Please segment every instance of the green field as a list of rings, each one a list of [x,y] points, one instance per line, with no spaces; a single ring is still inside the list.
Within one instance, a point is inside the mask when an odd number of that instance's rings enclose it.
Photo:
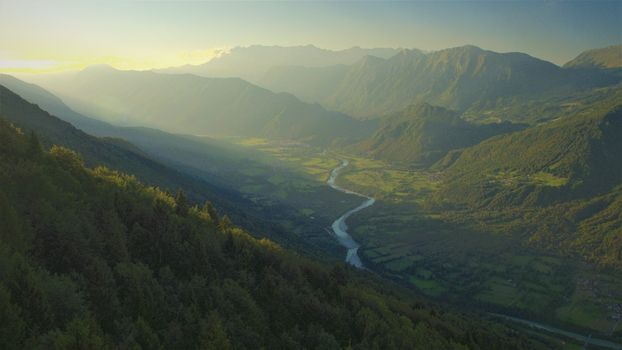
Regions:
[[[501,184],[506,187],[510,188],[519,184],[529,184],[552,187],[560,187],[565,185],[569,182],[567,178],[559,177],[547,172],[538,172],[531,175],[524,175],[517,172],[509,172],[501,171],[491,176],[491,180]]]
[[[495,211],[467,211],[461,210],[439,211],[428,204],[439,189],[442,173],[395,167],[382,161],[358,157],[347,154],[330,152],[296,144],[270,142],[260,139],[243,139],[238,144],[262,152],[280,172],[273,172],[274,169],[249,169],[256,177],[263,177],[273,186],[264,188],[254,183],[242,188],[254,193],[273,191],[272,195],[296,203],[296,197],[305,199],[297,204],[301,215],[311,217],[330,211],[333,219],[359,202],[358,198],[350,199],[341,197],[336,201],[326,196],[337,191],[323,192],[330,171],[344,159],[348,159],[350,163],[337,181],[339,185],[377,198],[379,202],[365,211],[366,215],[355,215],[348,220],[351,234],[362,244],[360,255],[369,267],[401,282],[430,297],[458,303],[468,303],[511,313],[518,311],[548,322],[588,329],[604,333],[622,331],[622,325],[612,321],[611,305],[622,304],[622,282],[606,274],[599,274],[596,283],[607,285],[607,289],[582,289],[578,284],[579,279],[592,271],[591,267],[576,264],[555,256],[545,255],[522,245],[517,234],[523,228],[521,214]],[[553,187],[563,186],[568,180],[543,172],[526,177],[513,173],[499,172],[492,180],[510,186],[518,182]],[[533,215],[526,211],[523,215]]]

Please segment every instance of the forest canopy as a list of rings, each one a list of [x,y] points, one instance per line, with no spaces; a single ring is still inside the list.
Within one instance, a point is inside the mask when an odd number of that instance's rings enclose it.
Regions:
[[[342,265],[326,266],[292,254],[268,240],[257,240],[236,226],[227,218],[218,216],[209,202],[199,207],[189,202],[183,192],[172,195],[155,187],[147,187],[131,176],[101,167],[85,168],[79,154],[58,145],[44,151],[34,133],[24,133],[7,122],[0,121],[0,280],[0,344],[3,349],[31,348],[60,349],[126,348],[130,349],[254,349],[263,347],[285,349],[336,349],[340,348],[391,349],[433,348],[437,349],[498,348],[534,348],[538,345],[502,326],[467,317],[399,294],[398,290],[359,278],[357,273]]]

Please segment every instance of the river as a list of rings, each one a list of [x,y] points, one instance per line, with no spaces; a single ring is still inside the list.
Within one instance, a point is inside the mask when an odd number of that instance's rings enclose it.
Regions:
[[[351,236],[347,231],[346,219],[355,213],[369,207],[375,203],[375,199],[371,197],[340,187],[335,183],[341,171],[346,168],[350,163],[346,160],[342,160],[341,164],[332,170],[327,183],[332,188],[341,192],[358,196],[364,198],[364,201],[358,206],[346,212],[333,222],[332,229],[339,243],[347,249],[345,261],[350,264],[358,268],[363,268],[363,265],[358,254],[358,250],[360,246]],[[495,316],[501,317],[514,322],[523,324],[542,331],[575,339],[576,341],[583,342],[586,347],[591,345],[618,350],[622,350],[622,345],[607,340],[594,338],[590,335],[586,336],[581,334],[560,329],[547,325],[506,315],[498,314],[491,314]]]
[[[595,338],[590,334],[586,336],[578,333],[560,329],[555,327],[540,323],[523,319],[502,314],[491,313],[491,315],[515,322],[521,324],[526,325],[534,329],[541,330],[558,335],[573,339],[582,343],[585,349],[592,345],[604,348],[619,350],[622,350],[622,344],[602,339]]]
[[[375,203],[375,199],[353,191],[338,186],[335,182],[340,172],[350,164],[347,160],[342,160],[342,163],[337,167],[332,170],[327,183],[332,188],[341,192],[358,196],[364,198],[364,201],[358,206],[348,211],[333,222],[332,229],[339,243],[347,249],[345,261],[357,268],[363,268],[363,265],[358,254],[358,250],[360,246],[351,236],[347,231],[346,219],[355,213],[368,207],[369,207]]]

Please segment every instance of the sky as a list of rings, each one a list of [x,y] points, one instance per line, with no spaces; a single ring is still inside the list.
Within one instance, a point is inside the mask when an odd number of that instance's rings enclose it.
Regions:
[[[203,63],[233,47],[259,44],[288,46],[309,44],[328,49],[343,49],[355,46],[414,48],[433,50],[470,44],[498,52],[519,51],[561,65],[584,50],[622,43],[622,1],[467,1],[245,1],[150,1],[110,0],[106,1],[0,0],[0,72],[43,73],[82,68],[92,64],[108,64],[121,69],[147,69]]]

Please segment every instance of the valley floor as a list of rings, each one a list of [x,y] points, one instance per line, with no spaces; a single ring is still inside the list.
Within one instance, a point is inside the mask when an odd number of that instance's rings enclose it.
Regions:
[[[344,158],[351,163],[336,180],[340,186],[374,197],[379,201],[363,215],[354,215],[348,219],[349,231],[361,245],[359,252],[365,266],[435,299],[555,325],[560,328],[584,334],[592,334],[615,340],[622,334],[622,278],[617,274],[525,244],[525,238],[520,232],[522,213],[488,212],[460,209],[440,212],[427,204],[427,199],[434,194],[439,186],[441,174],[433,171],[403,168],[375,160],[288,143],[269,141],[261,139],[240,139],[235,143],[261,151],[292,169],[297,169],[301,177],[324,183],[332,169]],[[320,209],[334,213],[353,203],[346,198],[337,203],[313,198],[314,207],[300,209],[312,220]],[[270,178],[279,177],[277,171]],[[293,179],[281,179],[293,183]]]

